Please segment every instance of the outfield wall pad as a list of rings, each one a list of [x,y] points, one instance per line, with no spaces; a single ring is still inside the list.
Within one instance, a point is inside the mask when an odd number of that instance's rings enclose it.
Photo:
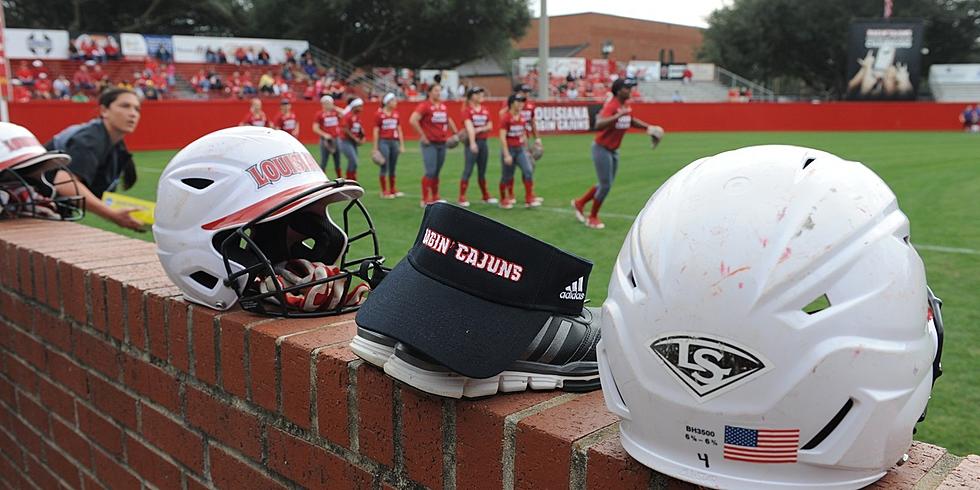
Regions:
[[[910,103],[837,102],[820,104],[798,103],[785,104],[765,103],[634,103],[634,115],[642,120],[662,125],[668,131],[952,131],[961,128],[957,118],[964,104]],[[169,100],[165,101],[148,101],[143,104],[142,119],[136,132],[126,139],[129,150],[179,149],[195,139],[217,129],[237,125],[249,108],[247,101],[229,100],[207,101]],[[80,104],[60,101],[34,101],[10,104],[11,121],[30,128],[43,143],[66,126],[91,119],[99,114],[95,103]],[[301,123],[300,139],[306,143],[315,143],[317,138],[310,128],[320,103],[308,101],[297,101],[293,106]],[[402,102],[398,105],[407,139],[417,139],[407,120],[417,102]],[[378,103],[365,103],[362,121],[370,138]],[[278,112],[278,99],[264,99],[264,111],[272,119]],[[450,114],[459,123],[461,102],[448,102]],[[488,105],[496,125],[500,101],[489,101]],[[595,104],[583,102],[562,102],[553,105],[582,107]]]
[[[319,319],[285,320],[260,317],[238,310],[221,313],[186,303],[162,271],[152,244],[76,224],[21,220],[0,222],[0,481],[7,488],[149,488],[172,489],[225,488],[497,488],[694,489],[689,485],[655,473],[630,458],[619,444],[617,418],[606,410],[601,392],[582,394],[539,392],[503,395],[476,401],[451,401],[424,394],[399,384],[357,358],[347,346],[355,331],[353,315]],[[915,443],[908,463],[889,472],[876,488],[974,488],[980,478],[980,457],[958,458],[937,446]]]

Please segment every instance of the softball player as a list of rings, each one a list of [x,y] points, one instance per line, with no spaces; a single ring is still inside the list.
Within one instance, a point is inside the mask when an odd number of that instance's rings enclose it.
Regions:
[[[338,140],[341,135],[340,131],[341,111],[337,109],[331,96],[325,95],[320,98],[321,106],[321,111],[317,112],[311,130],[320,137],[320,168],[326,171],[328,161],[332,156],[334,164],[335,173],[337,178],[341,178],[340,163],[340,154]]]
[[[341,126],[342,133],[339,144],[339,151],[343,154],[347,161],[347,166],[345,174],[345,178],[349,180],[357,180],[358,157],[357,150],[358,146],[364,142],[365,138],[362,126],[360,120],[360,114],[363,109],[363,100],[359,98],[354,98],[347,107],[347,113],[342,117]]]
[[[447,139],[458,131],[454,121],[449,117],[447,108],[441,99],[441,84],[434,83],[428,88],[427,99],[419,104],[411,116],[409,122],[419,135],[424,167],[424,175],[421,182],[422,190],[422,206],[441,200],[439,193],[439,175],[445,160]]]
[[[300,129],[296,115],[291,109],[291,101],[284,97],[280,102],[280,112],[277,116],[273,124],[273,127],[284,131],[292,135],[293,137],[298,138]]]
[[[380,166],[379,182],[382,193],[382,198],[393,198],[405,195],[397,191],[395,167],[400,153],[405,151],[402,131],[400,127],[399,113],[396,111],[397,99],[393,93],[387,93],[382,100],[382,106],[378,111],[375,117],[375,126],[373,130],[374,152],[379,152],[384,162]]]
[[[650,125],[631,116],[631,109],[628,104],[630,93],[635,84],[634,80],[621,78],[613,82],[611,90],[613,97],[605,103],[597,117],[595,126],[599,132],[596,136],[591,148],[593,162],[597,175],[598,183],[590,188],[585,194],[571,203],[577,218],[589,228],[601,229],[605,226],[597,215],[611,188],[618,166],[618,150],[625,132],[632,127],[647,129],[648,133],[652,129]],[[584,213],[585,206],[590,200],[593,202],[590,215],[586,217]]]
[[[483,203],[494,204],[498,202],[496,198],[491,197],[487,189],[486,174],[489,153],[488,152],[487,140],[493,128],[489,110],[482,105],[486,91],[480,87],[474,87],[469,89],[466,95],[467,101],[462,113],[463,122],[467,135],[467,143],[464,147],[464,166],[460,183],[460,192],[458,204],[465,207],[470,205],[466,196],[469,180],[475,164],[478,172],[478,181],[482,194]]]
[[[268,119],[262,108],[261,100],[257,98],[253,98],[250,102],[250,108],[243,119],[240,121],[239,126],[249,126],[268,127],[269,123]]]
[[[521,114],[526,99],[521,93],[510,95],[507,104],[508,110],[501,119],[501,127],[499,132],[502,148],[501,154],[502,166],[502,172],[500,184],[500,207],[504,209],[511,209],[516,201],[514,197],[514,177],[516,172],[515,167],[521,168],[525,191],[525,207],[530,208],[540,206],[542,201],[534,196],[533,187],[533,172],[526,146],[526,123]]]

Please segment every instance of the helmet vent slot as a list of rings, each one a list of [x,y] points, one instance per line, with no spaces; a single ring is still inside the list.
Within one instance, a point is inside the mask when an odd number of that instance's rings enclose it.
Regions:
[[[204,271],[198,271],[191,274],[190,275],[191,278],[203,286],[209,289],[213,289],[218,283],[218,279],[212,275]]]
[[[181,180],[181,182],[188,186],[196,189],[201,190],[206,188],[214,183],[214,181],[210,179],[198,178],[186,178]]]
[[[800,449],[805,450],[814,449],[828,437],[840,424],[852,408],[854,404],[854,400],[849,398],[847,401],[832,419],[805,445]]]
[[[826,309],[830,307],[831,303],[829,299],[825,293],[812,301],[801,309],[810,316]]]
[[[805,169],[813,162],[817,159],[813,157],[809,157],[804,161],[803,166],[802,168]]]
[[[632,271],[631,270],[628,274],[628,278],[630,283],[633,288],[637,288],[637,283],[636,283],[634,275]]]

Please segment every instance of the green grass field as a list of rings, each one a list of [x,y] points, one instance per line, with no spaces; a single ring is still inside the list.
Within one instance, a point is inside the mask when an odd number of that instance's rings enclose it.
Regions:
[[[776,143],[809,146],[868,164],[893,188],[912,223],[912,240],[925,260],[930,285],[945,302],[946,333],[943,377],[936,384],[927,419],[918,429],[916,438],[943,446],[956,454],[980,453],[980,297],[980,202],[980,137],[956,133],[848,133],[689,133],[669,135],[655,153],[650,151],[646,137],[628,134],[622,147],[619,175],[601,214],[608,227],[600,231],[585,229],[571,214],[568,202],[595,181],[589,150],[591,135],[558,136],[545,138],[546,155],[536,170],[536,193],[546,198],[543,208],[506,210],[475,203],[470,209],[501,221],[548,242],[594,261],[590,295],[594,305],[602,302],[616,255],[636,213],[662,182],[681,167],[699,157],[747,145]],[[360,178],[369,193],[364,199],[376,223],[389,265],[394,265],[413,244],[422,214],[418,204],[421,157],[414,143],[398,163],[399,187],[409,196],[396,200],[380,200],[375,168],[369,161],[367,148],[361,148],[362,162]],[[175,151],[155,151],[136,154],[140,180],[128,194],[154,200],[157,177]],[[462,161],[461,148],[449,153],[441,184],[443,198],[456,197]],[[92,215],[83,222],[152,241],[151,233],[131,234]],[[491,158],[489,178],[492,184],[499,175],[499,162]],[[469,195],[472,201],[479,193],[474,179]],[[491,156],[498,154],[492,142]],[[517,185],[518,198],[524,191]]]

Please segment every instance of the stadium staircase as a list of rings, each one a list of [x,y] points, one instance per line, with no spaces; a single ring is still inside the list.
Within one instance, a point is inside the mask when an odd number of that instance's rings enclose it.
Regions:
[[[372,73],[356,66],[345,60],[327,51],[310,44],[310,51],[317,65],[334,69],[338,78],[345,79],[350,87],[359,91],[362,96],[375,95],[379,97],[388,92],[398,93],[398,88],[395,84],[376,76]]]
[[[974,104],[980,102],[980,84],[976,83],[930,82],[930,86],[934,99],[938,102],[957,102]]]
[[[729,92],[731,88],[741,88],[752,89],[752,101],[770,101],[775,100],[775,93],[766,87],[740,76],[721,67],[717,67],[713,80],[695,81],[684,83],[680,80],[658,80],[638,83],[638,88],[643,98],[660,102],[672,102],[679,96],[681,102],[726,102],[730,100]]]

